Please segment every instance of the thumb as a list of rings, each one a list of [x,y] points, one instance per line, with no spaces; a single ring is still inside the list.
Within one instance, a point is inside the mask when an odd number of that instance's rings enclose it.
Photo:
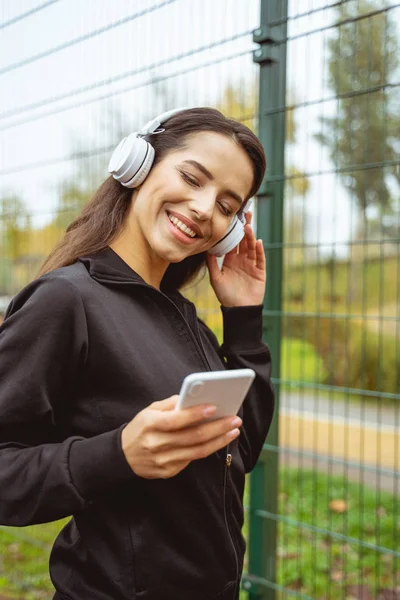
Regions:
[[[159,401],[153,402],[151,406],[154,410],[163,411],[161,412],[169,411],[175,409],[175,407],[179,398],[180,397],[176,394],[166,399]]]

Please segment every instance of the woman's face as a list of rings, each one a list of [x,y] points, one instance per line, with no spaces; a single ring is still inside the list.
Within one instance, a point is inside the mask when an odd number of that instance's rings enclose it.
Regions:
[[[188,137],[184,148],[169,152],[150,172],[143,184],[134,193],[129,218],[128,229],[136,243],[141,240],[153,257],[168,262],[179,262],[188,256],[209,250],[214,244],[224,236],[233,218],[249,194],[253,183],[253,165],[246,153],[236,142],[224,135],[211,132],[199,132]]]

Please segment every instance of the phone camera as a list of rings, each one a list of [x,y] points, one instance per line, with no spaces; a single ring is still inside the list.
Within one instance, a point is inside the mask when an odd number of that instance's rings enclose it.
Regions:
[[[193,383],[190,388],[189,393],[192,397],[194,397],[200,394],[204,386],[204,383],[202,382],[195,382],[197,383]]]

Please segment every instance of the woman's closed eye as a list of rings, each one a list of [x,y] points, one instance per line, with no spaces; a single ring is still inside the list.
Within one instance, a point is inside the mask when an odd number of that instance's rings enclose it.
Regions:
[[[221,210],[226,216],[231,217],[233,216],[234,212],[230,207],[231,206],[227,206],[220,202],[218,203],[221,209]]]
[[[188,173],[183,171],[180,171],[180,176],[181,174],[182,179],[190,185],[194,187],[200,187],[200,185],[196,178]]]
[[[195,177],[188,173],[184,171],[179,171],[180,174],[183,180],[187,183],[193,187],[197,187],[197,188],[201,187],[200,183],[198,181]],[[234,212],[229,205],[226,205],[221,202],[218,202],[218,204],[222,213],[226,216],[231,217],[233,216]]]

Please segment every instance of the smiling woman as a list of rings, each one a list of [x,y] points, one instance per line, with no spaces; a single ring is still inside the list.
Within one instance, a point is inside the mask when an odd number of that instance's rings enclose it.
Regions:
[[[126,235],[135,236],[136,258],[150,255],[150,264],[141,268],[153,273],[153,280],[157,287],[162,284],[164,288],[177,289],[195,277],[205,264],[207,250],[227,232],[234,216],[242,213],[248,199],[255,194],[262,182],[266,165],[263,147],[254,133],[241,123],[225,117],[216,109],[202,107],[192,109],[171,111],[162,115],[170,116],[162,122],[157,118],[144,126],[141,131],[130,135],[120,143],[110,160],[110,172],[118,163],[121,173],[114,179],[110,177],[105,181],[77,219],[70,225],[64,238],[43,265],[40,274],[74,263],[79,256],[99,251],[107,247],[122,247]],[[170,199],[172,216],[177,205],[186,207],[174,216],[200,236],[206,219],[205,235],[190,248],[180,249],[176,244],[173,252],[170,241],[158,239],[156,252],[148,241],[155,236],[148,234],[153,217],[154,193],[162,203],[160,196]],[[216,218],[218,209],[225,219]],[[211,209],[215,218],[208,219]],[[133,265],[132,250],[129,264]],[[137,216],[141,224],[134,222]]]
[[[262,312],[266,278],[263,244],[255,239],[246,205],[260,185],[266,168],[262,145],[250,130],[209,107],[173,111],[158,117],[120,142],[109,162],[110,175],[42,267],[40,276],[13,298],[0,331],[0,525],[22,526],[71,517],[56,539],[49,562],[56,600],[112,599],[238,600],[245,548],[242,530],[245,474],[254,469],[270,425],[274,409],[270,351],[262,340]],[[237,415],[215,420],[204,420],[215,412],[215,406],[205,404],[175,411],[182,380],[191,372],[252,368],[257,375]],[[224,338],[222,346],[179,290],[206,264],[223,314]],[[226,253],[221,270],[215,258]]]

